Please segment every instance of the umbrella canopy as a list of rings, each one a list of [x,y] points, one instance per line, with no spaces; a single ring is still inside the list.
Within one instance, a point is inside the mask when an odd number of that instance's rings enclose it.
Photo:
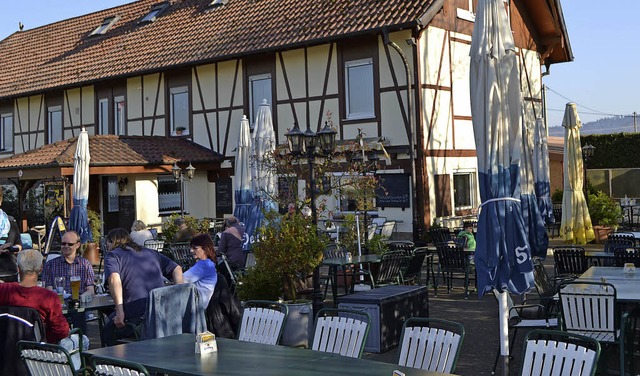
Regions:
[[[482,204],[479,216],[475,257],[478,293],[482,295],[492,289],[498,290],[501,353],[504,365],[503,373],[508,375],[508,290],[519,295],[533,287],[533,268],[520,199],[520,163],[522,143],[522,100],[514,42],[502,0],[479,0],[472,38],[471,48],[470,87],[472,118],[477,152],[479,185]]]
[[[245,223],[249,219],[253,197],[251,182],[250,157],[251,145],[251,136],[250,134],[249,121],[244,115],[240,125],[240,130],[237,148],[236,149],[236,156],[234,168],[235,182],[235,200],[234,215],[240,222]]]
[[[543,118],[539,117],[535,121],[533,152],[533,161],[535,185],[535,192],[538,202],[540,214],[547,225],[555,222],[550,194],[550,182],[549,161],[548,142],[546,129]]]
[[[540,212],[537,198],[535,194],[535,189],[533,153],[533,132],[535,128],[535,124],[528,128],[523,121],[522,154],[520,167],[521,179],[521,193],[520,200],[525,224],[525,228],[528,238],[532,256],[536,256],[544,259],[546,257],[549,240],[544,221]]]
[[[73,196],[73,207],[70,214],[69,223],[69,229],[75,231],[80,235],[80,239],[82,243],[93,241],[92,235],[89,226],[87,211],[87,206],[89,190],[89,168],[90,162],[89,139],[88,133],[83,127],[77,142],[74,158]]]
[[[254,194],[254,199],[252,203],[250,215],[246,223],[246,232],[248,235],[248,240],[244,245],[245,250],[249,249],[254,239],[255,232],[259,228],[264,217],[264,211],[271,210],[277,210],[272,199],[276,193],[277,185],[276,175],[271,159],[276,146],[276,141],[271,112],[269,105],[265,99],[259,106],[256,116],[254,135],[252,142],[251,162],[252,187]]]
[[[586,244],[595,238],[591,220],[583,191],[583,166],[582,151],[580,139],[580,128],[582,125],[577,112],[575,103],[567,103],[562,125],[565,129],[564,156],[563,164],[564,166],[564,186],[562,208],[561,232],[566,242],[570,242],[574,244]]]

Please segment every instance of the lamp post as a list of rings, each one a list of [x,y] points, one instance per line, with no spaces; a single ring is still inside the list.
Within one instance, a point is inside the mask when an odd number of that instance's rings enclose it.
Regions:
[[[174,165],[171,170],[175,181],[177,182],[180,181],[180,198],[181,202],[180,206],[181,210],[181,216],[184,217],[184,196],[185,184],[184,186],[185,179],[185,175],[189,182],[193,179],[196,170],[190,162],[189,165],[185,170],[187,171],[184,174],[182,170],[177,164],[177,162],[174,162]]]
[[[306,131],[302,132],[296,122],[293,129],[286,133],[290,154],[296,157],[306,157],[309,171],[309,181],[313,228],[317,231],[317,218],[315,176],[314,166],[315,162],[315,157],[321,155],[330,155],[334,150],[337,131],[331,128],[327,122],[325,122],[325,127],[316,134],[308,126]],[[323,305],[320,283],[319,265],[313,271],[313,311],[314,317]]]
[[[587,163],[593,155],[595,150],[595,147],[589,144],[588,144],[582,147],[582,155],[584,163],[583,162],[584,181],[584,185],[585,201],[587,204],[587,208],[589,201],[588,194],[587,171]]]

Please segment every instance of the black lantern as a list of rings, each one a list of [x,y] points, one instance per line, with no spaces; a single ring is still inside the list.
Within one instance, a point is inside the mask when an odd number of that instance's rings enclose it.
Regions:
[[[180,178],[182,169],[178,166],[177,167],[177,162],[174,162],[174,165],[171,170],[174,178],[177,182]]]
[[[588,161],[593,155],[596,148],[592,145],[588,144],[582,147],[583,159],[586,161]]]
[[[294,124],[294,128],[285,134],[287,138],[289,146],[290,153],[295,156],[299,155],[305,151],[304,138],[304,134],[299,128],[298,123]]]
[[[337,131],[329,126],[328,122],[325,122],[325,126],[317,134],[319,141],[320,147],[323,153],[327,154],[331,154],[335,149]]]
[[[185,176],[190,182],[194,177],[195,173],[195,169],[190,162],[189,165],[185,170],[187,171],[184,174],[181,168],[177,165],[177,160],[171,170],[173,176],[176,182],[180,182],[180,188],[181,210],[181,215],[184,216],[184,196],[185,184],[184,186]]]

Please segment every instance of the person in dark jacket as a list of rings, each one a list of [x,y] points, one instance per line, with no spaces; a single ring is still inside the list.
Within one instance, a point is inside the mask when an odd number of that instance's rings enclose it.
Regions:
[[[243,249],[243,244],[245,232],[245,226],[239,222],[237,218],[232,216],[225,219],[226,230],[221,235],[219,245],[216,251],[217,256],[225,255],[232,270],[233,271],[244,267],[245,259],[245,255]]]

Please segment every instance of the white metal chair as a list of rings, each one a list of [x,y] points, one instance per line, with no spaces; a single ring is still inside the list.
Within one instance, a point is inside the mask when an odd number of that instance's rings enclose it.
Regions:
[[[84,357],[80,356],[81,349],[83,348],[82,338],[82,334],[78,329],[74,329],[70,333],[76,333],[78,339],[79,345],[76,349],[69,351],[60,345],[29,341],[20,340],[17,344],[18,350],[23,361],[31,376],[68,375],[77,375],[84,374],[85,366]]]
[[[358,358],[362,355],[369,330],[371,319],[368,313],[359,311],[344,309],[321,309],[316,316],[315,328],[312,345],[312,350],[333,353],[354,358]]]
[[[380,233],[383,238],[386,239],[390,239],[395,231],[396,227],[396,221],[385,221],[383,225]]]
[[[96,356],[92,356],[92,367],[96,376],[149,376],[149,374],[145,367],[140,364],[121,360],[117,360]]]
[[[164,246],[164,240],[149,239],[144,242],[144,247],[150,249],[155,250],[159,252],[163,250]]]
[[[562,284],[559,293],[559,298],[561,303],[562,325],[564,330],[571,333],[582,335],[595,339],[600,343],[619,346],[620,360],[620,374],[625,375],[625,336],[630,333],[628,313],[620,315],[618,306],[616,289],[611,283],[605,283],[580,281]],[[632,361],[632,352],[627,358]],[[627,349],[631,352],[632,346]]]
[[[465,333],[464,327],[458,323],[446,320],[429,318],[409,318],[404,324],[398,352],[398,365],[444,373],[453,373],[456,367],[457,359],[461,348]]]
[[[584,336],[560,331],[548,330],[533,330],[526,336],[522,362],[521,375],[533,376],[566,375],[586,376],[595,374],[600,353],[600,345],[598,341],[592,338]]]
[[[288,307],[284,304],[276,302],[255,300],[245,302],[243,313],[238,335],[238,340],[243,341],[274,345],[278,344],[280,340],[288,312]]]

